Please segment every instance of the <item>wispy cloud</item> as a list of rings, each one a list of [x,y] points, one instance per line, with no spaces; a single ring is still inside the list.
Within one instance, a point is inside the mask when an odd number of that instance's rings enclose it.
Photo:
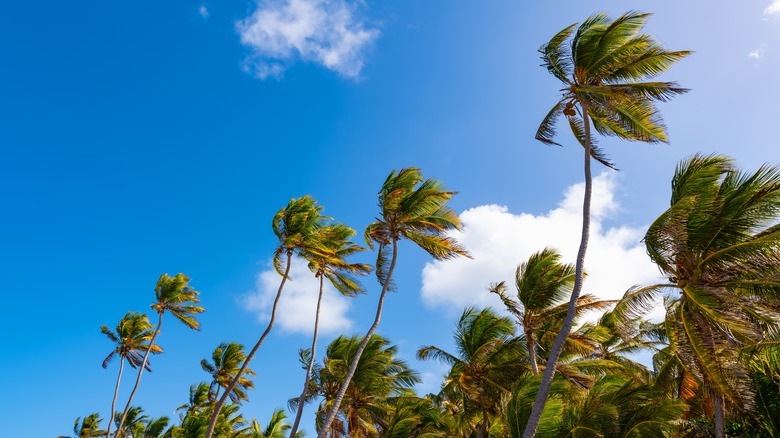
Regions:
[[[776,18],[780,16],[780,0],[773,0],[771,4],[764,10],[764,16],[768,18]]]
[[[208,8],[204,5],[203,4],[198,7],[198,12],[200,16],[204,18],[208,18],[210,15]]]
[[[460,215],[464,225],[462,232],[453,235],[471,251],[474,260],[458,259],[428,263],[423,270],[422,298],[427,304],[458,310],[468,305],[504,308],[496,296],[485,291],[490,283],[502,281],[513,287],[516,267],[533,253],[548,246],[558,249],[566,262],[573,263],[576,258],[581,233],[581,206],[584,184],[577,184],[568,189],[558,207],[546,214],[536,215],[525,213],[513,214],[504,206],[486,205],[469,209]],[[590,241],[585,265],[588,275],[582,293],[592,293],[604,299],[617,299],[632,285],[649,283],[658,280],[659,272],[649,259],[640,241],[646,229],[628,226],[605,227],[604,222],[620,209],[614,195],[618,186],[612,174],[603,174],[594,179]],[[664,313],[660,307],[652,316],[658,317]]]
[[[748,53],[748,58],[752,59],[756,61],[760,61],[762,59],[763,53],[763,49],[759,48],[753,50]]]
[[[318,64],[348,78],[358,78],[363,67],[366,50],[379,35],[379,31],[371,28],[356,16],[355,7],[344,0],[258,0],[256,11],[250,16],[238,22],[236,26],[243,44],[250,48],[251,52],[245,63],[245,70],[254,74],[261,79],[281,76],[287,67],[298,60]]]
[[[294,258],[290,270],[291,281],[286,282],[277,310],[277,324],[283,331],[308,334],[312,334],[319,288],[319,282],[309,270],[306,263]],[[323,300],[321,308],[320,332],[324,334],[341,332],[350,329],[353,323],[347,318],[346,314],[350,305],[349,300],[341,295],[331,286],[326,282],[323,294]],[[243,303],[247,309],[257,312],[260,321],[269,321],[272,306],[281,278],[273,268],[261,271],[257,277],[255,290],[245,297]]]

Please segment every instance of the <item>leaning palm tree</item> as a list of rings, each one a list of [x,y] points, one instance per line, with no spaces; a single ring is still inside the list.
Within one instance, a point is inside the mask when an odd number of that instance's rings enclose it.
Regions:
[[[209,398],[213,401],[219,397],[219,389],[227,387],[246,358],[242,345],[237,343],[222,343],[213,351],[211,363],[204,358],[201,362],[201,368],[212,376],[212,381],[209,387]],[[234,387],[229,397],[232,402],[237,403],[248,400],[245,390],[254,388],[253,382],[244,376],[250,375],[254,377],[255,373],[251,369],[245,368],[243,375]]]
[[[436,359],[451,367],[440,394],[449,400],[458,400],[466,417],[474,419],[472,428],[477,438],[489,437],[492,422],[500,416],[504,399],[509,395],[513,383],[523,371],[519,358],[525,355],[520,340],[514,337],[514,325],[510,319],[496,315],[493,310],[489,308],[478,311],[473,308],[466,308],[460,318],[453,336],[457,353],[453,354],[434,346],[421,347],[416,355],[420,360]]]
[[[155,287],[156,300],[151,306],[158,314],[158,323],[150,341],[152,345],[160,332],[164,314],[168,312],[191,329],[198,330],[200,325],[196,315],[206,310],[202,307],[197,306],[199,292],[189,286],[190,277],[180,273],[173,277],[163,273],[159,278]],[[118,425],[117,436],[126,419],[127,414],[139,385],[149,355],[148,351],[144,356],[136,380],[125,407]]]
[[[582,234],[576,262],[575,281],[565,322],[550,352],[549,362],[556,363],[573,324],[576,303],[582,287],[584,261],[588,243],[592,186],[591,157],[608,166],[613,167],[604,154],[596,145],[591,130],[591,126],[602,135],[646,142],[667,142],[664,124],[653,101],[664,101],[687,91],[671,82],[646,81],[663,72],[691,52],[681,51],[671,52],[666,50],[649,35],[640,33],[649,14],[628,12],[612,22],[605,14],[596,14],[586,20],[575,30],[576,24],[567,27],[541,47],[542,60],[548,71],[564,84],[563,95],[544,118],[535,137],[546,144],[558,144],[554,142],[556,120],[562,115],[566,117],[577,141],[584,147],[585,192],[584,196]],[[547,366],[523,437],[530,438],[534,436],[552,382],[555,366]]]
[[[645,240],[649,255],[680,294],[667,301],[666,334],[677,359],[686,373],[694,378],[708,396],[714,408],[715,432],[717,437],[725,436],[725,412],[729,406],[751,409],[754,397],[749,371],[740,357],[741,351],[768,339],[778,328],[780,308],[777,298],[780,293],[780,167],[763,166],[753,174],[739,171],[727,157],[697,155],[678,164],[672,183],[671,207],[649,227]]]
[[[340,405],[358,365],[363,351],[379,325],[385,297],[388,291],[394,288],[392,277],[397,259],[399,240],[405,238],[412,241],[438,260],[444,260],[459,256],[469,256],[468,252],[454,239],[446,235],[447,231],[460,229],[461,221],[455,212],[447,207],[446,203],[456,193],[444,190],[442,183],[433,179],[424,179],[419,168],[406,168],[399,171],[392,171],[385,181],[378,194],[380,213],[380,218],[368,226],[364,235],[370,247],[378,246],[378,253],[376,265],[376,275],[382,287],[374,320],[359,346],[337,395],[318,435],[319,438],[325,438],[326,433],[339,411]]]
[[[139,314],[134,312],[128,312],[120,321],[116,327],[116,332],[112,331],[106,325],[101,326],[101,332],[117,345],[104,360],[101,366],[105,369],[114,358],[120,357],[120,364],[112,402],[110,419],[113,419],[116,411],[116,402],[125,360],[133,368],[140,367],[151,371],[148,361],[143,360],[151,353],[158,354],[162,352],[161,348],[153,343],[153,328],[146,315]],[[103,433],[108,437],[111,431],[111,420]]]
[[[299,399],[295,419],[289,433],[289,438],[295,438],[302,415],[311,376],[315,361],[318,335],[320,311],[323,295],[324,281],[326,277],[332,285],[343,295],[353,297],[364,290],[354,277],[357,275],[367,275],[370,271],[370,266],[360,263],[349,263],[344,258],[366,249],[349,241],[355,234],[354,230],[340,223],[335,223],[323,228],[317,235],[317,239],[322,243],[316,246],[321,250],[315,253],[307,254],[306,258],[310,260],[309,268],[319,280],[319,290],[312,341],[304,382],[302,393]]]
[[[216,403],[210,418],[205,438],[211,438],[221,410],[233,389],[238,383],[252,359],[271,331],[275,321],[278,304],[285,284],[289,276],[292,257],[295,253],[316,254],[322,250],[316,246],[321,243],[314,237],[329,218],[321,214],[322,209],[311,196],[306,196],[289,201],[288,205],[277,212],[272,221],[272,228],[279,242],[273,257],[273,264],[275,269],[282,277],[272,307],[271,315],[267,326],[254,346],[245,359],[241,367],[228,385],[223,394]]]

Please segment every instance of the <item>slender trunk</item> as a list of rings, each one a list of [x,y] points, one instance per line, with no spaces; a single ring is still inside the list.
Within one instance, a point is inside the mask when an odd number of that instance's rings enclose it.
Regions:
[[[320,279],[319,295],[316,308],[314,329],[311,350],[311,355],[305,377],[303,390],[299,399],[295,420],[290,431],[289,438],[294,438],[298,428],[302,414],[306,396],[309,386],[309,382],[312,372],[316,354],[316,346],[318,338],[318,330],[320,311],[323,294],[324,276],[322,272],[319,273]]]
[[[113,419],[115,411],[115,407],[122,374],[123,372],[124,361],[124,357],[120,357],[120,366],[112,402],[110,415],[106,432],[106,438],[110,437],[111,424],[113,423]]]
[[[230,393],[235,387],[258,350],[272,329],[276,316],[277,307],[285,284],[289,274],[291,260],[293,252],[289,249],[287,252],[287,262],[284,273],[277,292],[272,308],[271,316],[268,325],[258,341],[247,356],[241,367],[231,381],[222,396],[215,405],[211,415],[206,433],[204,438],[211,438],[213,434],[217,419]]]
[[[325,438],[328,430],[331,424],[334,420],[338,412],[343,399],[349,385],[356,371],[360,358],[370,339],[374,333],[380,322],[385,297],[390,287],[391,281],[397,258],[397,240],[393,239],[392,244],[393,252],[387,276],[383,285],[380,295],[374,322],[359,345],[354,357],[351,362],[349,369],[344,381],[341,385],[323,425],[318,434],[318,438]]]
[[[535,351],[535,344],[532,337],[532,331],[528,329],[525,329],[526,340],[529,353],[529,359],[531,366],[532,372],[535,376],[539,374],[539,369],[537,363],[537,359]]]
[[[562,351],[565,341],[569,334],[574,322],[577,301],[582,287],[583,277],[583,267],[589,238],[590,212],[592,190],[591,163],[590,157],[591,151],[591,145],[590,124],[587,105],[581,101],[582,115],[584,121],[585,137],[584,167],[585,179],[585,191],[583,203],[582,229],[581,240],[576,261],[575,280],[564,323],[553,344],[546,364],[539,390],[536,396],[530,416],[522,438],[534,438],[552,383],[558,359]]]
[[[725,419],[723,401],[723,397],[719,394],[712,391],[711,396],[714,407],[715,438],[726,438],[725,429]]]
[[[130,394],[126,405],[123,411],[115,436],[118,438],[121,429],[125,421],[134,396],[139,386],[142,375],[146,367],[147,367],[148,359],[157,336],[160,333],[163,315],[164,311],[160,311],[157,326],[149,343],[149,347],[146,351],[143,358],[142,363],[139,369],[134,386]]]
[[[484,437],[487,430],[488,420],[488,416],[487,412],[483,411],[483,422],[479,429],[477,433],[477,438],[482,438]]]

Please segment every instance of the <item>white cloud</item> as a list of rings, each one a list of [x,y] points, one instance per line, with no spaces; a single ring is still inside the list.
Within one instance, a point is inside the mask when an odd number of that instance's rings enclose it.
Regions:
[[[763,50],[762,48],[758,48],[753,50],[748,53],[748,57],[756,61],[760,61],[763,55]]]
[[[291,281],[286,282],[278,307],[276,323],[283,331],[308,334],[312,334],[319,288],[319,282],[309,270],[305,262],[294,258],[290,270]],[[352,322],[345,316],[350,305],[349,299],[341,295],[326,281],[324,289],[320,315],[320,334],[339,333],[351,328]],[[255,290],[243,299],[246,308],[257,312],[261,321],[269,321],[273,302],[282,277],[271,268],[260,272],[257,277]]]
[[[515,268],[532,254],[548,246],[560,251],[565,262],[574,263],[580,240],[584,182],[568,188],[558,207],[546,214],[536,215],[525,213],[513,214],[504,206],[484,205],[467,210],[460,215],[464,226],[462,231],[452,234],[472,252],[473,260],[462,258],[446,261],[428,262],[423,270],[422,298],[430,306],[442,306],[456,311],[467,305],[503,307],[497,297],[485,290],[491,282],[505,281],[513,289]],[[615,197],[616,183],[614,174],[602,174],[594,179],[590,237],[585,266],[588,276],[583,287],[583,293],[592,293],[604,299],[618,299],[631,285],[656,283],[660,276],[659,271],[649,259],[641,240],[646,229],[627,226],[605,227],[604,221],[620,209]],[[664,313],[660,307],[652,316],[657,317]]]
[[[769,18],[770,17],[775,17],[780,16],[780,0],[773,0],[771,4],[764,10],[764,16]]]
[[[198,9],[198,12],[200,16],[204,18],[208,18],[210,15],[210,14],[206,6],[204,5],[200,5]]]
[[[246,68],[260,78],[279,77],[289,65],[297,59],[307,62],[319,64],[348,78],[358,77],[364,65],[364,55],[367,48],[379,35],[378,30],[369,28],[354,16],[354,8],[344,0],[258,0],[257,9],[252,15],[236,24],[242,43],[250,48],[252,52],[245,62]]]

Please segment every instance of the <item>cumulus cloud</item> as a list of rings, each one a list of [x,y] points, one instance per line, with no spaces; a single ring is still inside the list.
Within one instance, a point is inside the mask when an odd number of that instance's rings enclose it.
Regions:
[[[378,30],[370,28],[355,15],[355,8],[344,0],[259,0],[256,11],[250,16],[236,24],[242,44],[250,48],[251,52],[245,63],[245,70],[262,79],[269,77],[279,77],[289,65],[298,60],[318,64],[348,78],[358,77],[364,65],[365,51],[379,35]]]
[[[278,306],[276,323],[285,332],[312,334],[319,289],[319,282],[309,270],[305,262],[293,258],[290,270],[290,276],[293,280],[286,283]],[[323,301],[321,306],[320,327],[320,333],[327,334],[340,333],[351,328],[352,322],[345,316],[350,305],[349,299],[341,295],[331,286],[326,281],[323,296]],[[255,290],[244,298],[243,303],[247,309],[257,312],[260,320],[269,321],[272,306],[281,278],[271,267],[259,273],[257,277]]]
[[[198,11],[199,15],[204,18],[208,18],[210,15],[209,11],[206,6],[202,4],[202,5],[199,6]]]
[[[548,246],[560,251],[565,262],[574,263],[580,242],[582,198],[584,193],[584,182],[568,188],[557,208],[545,214],[513,213],[503,206],[486,204],[462,212],[463,231],[452,234],[471,251],[474,260],[462,259],[428,262],[422,272],[423,285],[421,292],[424,302],[431,307],[442,307],[458,310],[468,305],[504,308],[499,299],[485,290],[491,282],[505,281],[513,289],[515,269],[532,254]],[[614,196],[617,186],[614,174],[602,174],[594,179],[590,238],[585,265],[588,276],[583,287],[583,293],[592,293],[604,299],[617,299],[632,285],[656,282],[661,274],[649,259],[641,240],[646,229],[623,225],[607,227],[604,222],[618,212],[620,207]],[[650,316],[661,316],[664,310],[660,308]]]
[[[773,0],[771,4],[764,10],[764,16],[768,18],[776,17],[780,16],[780,0]]]

